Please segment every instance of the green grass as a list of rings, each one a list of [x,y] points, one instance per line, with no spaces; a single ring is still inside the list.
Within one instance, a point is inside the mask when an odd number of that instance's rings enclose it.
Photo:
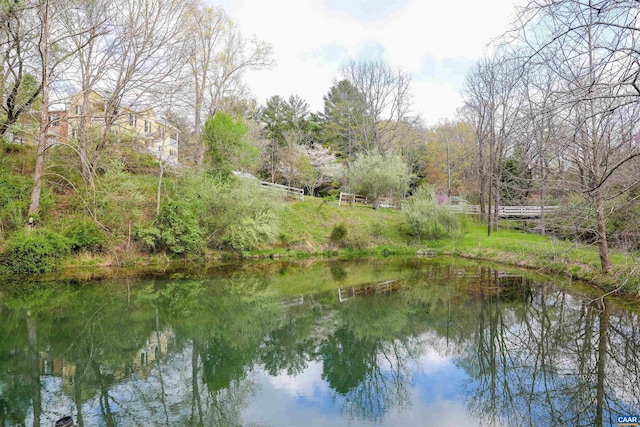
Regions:
[[[304,201],[288,205],[281,215],[281,239],[275,252],[287,252],[284,248],[342,257],[365,256],[382,256],[392,254],[410,255],[421,249],[428,249],[437,255],[453,255],[468,258],[481,259],[563,275],[578,280],[584,280],[608,290],[616,288],[629,274],[634,265],[634,254],[611,249],[612,273],[604,276],[600,272],[600,261],[597,247],[585,245],[510,229],[495,230],[488,238],[486,225],[471,219],[465,221],[466,234],[458,239],[414,241],[401,233],[402,212],[396,210],[386,209],[375,210],[364,206],[342,206],[307,196]],[[337,224],[344,224],[348,230],[345,242],[341,245],[330,240],[331,231]],[[639,278],[632,277],[626,287],[628,293],[636,293],[640,287]],[[268,249],[262,251],[262,255],[274,252]]]
[[[277,257],[307,258],[311,256],[338,257],[382,257],[390,255],[414,255],[419,250],[427,249],[437,255],[450,255],[487,260],[561,274],[576,279],[583,279],[607,289],[614,289],[628,275],[634,264],[634,254],[611,250],[612,274],[605,276],[599,273],[600,265],[597,247],[577,244],[552,238],[505,229],[487,236],[486,226],[471,219],[466,221],[466,234],[458,239],[429,240],[417,241],[401,233],[402,212],[391,209],[374,209],[363,206],[338,206],[336,202],[306,196],[303,202],[287,203],[281,212],[279,236],[275,241],[245,255],[251,257]],[[88,196],[75,191],[63,181],[47,181],[46,187],[51,187],[51,207],[42,210],[42,227],[60,231],[83,215],[85,220],[92,221],[86,210],[87,202],[99,217],[107,238],[104,253],[86,253],[67,259],[63,264],[72,270],[93,269],[116,265],[135,271],[147,269],[151,270],[175,262],[166,256],[154,256],[138,252],[134,245],[126,245],[137,226],[150,222],[155,212],[155,200],[157,185],[157,174],[151,159],[132,159],[134,166],[140,163],[139,173],[133,173],[128,168],[119,176],[110,178],[101,174],[97,177],[97,191]],[[35,155],[35,148],[0,144],[0,173],[31,179]],[[68,167],[67,174],[79,187],[81,179],[77,173],[70,173],[74,157],[69,155],[68,164],[64,162],[66,152],[53,153],[53,163]],[[237,254],[209,251],[206,259],[236,258]],[[345,237],[331,240],[332,229],[342,224],[347,231]],[[632,278],[626,289],[631,293],[637,293],[640,286],[638,278]],[[165,176],[163,194],[169,194],[173,182],[171,176]],[[180,263],[201,262],[200,258],[178,260]],[[11,237],[6,229],[4,239]]]
[[[574,279],[586,280],[599,285],[605,289],[613,289],[629,274],[634,265],[634,254],[611,249],[610,254],[613,267],[611,275],[601,275],[600,270],[600,260],[597,246],[590,246],[514,230],[506,230],[492,231],[491,237],[487,236],[486,225],[476,222],[468,223],[468,230],[463,238],[456,240],[444,240],[431,243],[439,252],[479,259],[488,259],[504,263],[566,275]],[[633,292],[638,290],[639,281],[637,277],[632,277],[627,289]]]
[[[345,224],[347,231],[342,247],[351,247],[357,249],[385,246],[406,246],[406,239],[400,234],[399,227],[402,215],[399,211],[391,209],[381,209],[377,210],[364,206],[338,206],[336,202],[329,202],[313,197],[305,197],[305,201],[288,204],[281,214],[280,241],[282,245],[292,248],[301,248],[316,252],[321,252],[327,249],[334,249],[341,246],[339,242],[332,242],[329,238],[334,227],[340,224]]]

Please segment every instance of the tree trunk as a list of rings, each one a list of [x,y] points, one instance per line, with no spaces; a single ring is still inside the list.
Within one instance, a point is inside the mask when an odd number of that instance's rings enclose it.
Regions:
[[[194,133],[196,152],[195,161],[198,166],[204,163],[205,149],[202,144],[201,137],[202,118],[201,117],[202,111],[204,84],[204,75],[201,83],[196,76],[195,81],[195,86],[196,95],[194,113]]]
[[[599,323],[598,356],[596,364],[597,379],[596,386],[596,418],[593,425],[599,427],[603,426],[603,421],[605,398],[605,371],[607,351],[607,339],[609,324],[609,309],[604,300],[603,301],[604,307],[599,316]]]
[[[32,391],[32,398],[34,422],[34,426],[41,426],[42,404],[40,376],[40,357],[37,345],[37,323],[35,318],[32,315],[28,314],[26,320],[28,335],[28,344],[29,368]]]
[[[607,274],[611,271],[611,266],[606,229],[606,216],[604,210],[604,202],[601,190],[597,190],[596,198],[597,220],[597,225],[598,247],[602,273]]]
[[[41,108],[39,130],[39,134],[36,163],[34,174],[34,183],[31,194],[28,215],[32,216],[39,214],[42,182],[42,178],[44,173],[45,153],[48,147],[47,133],[49,122],[48,112],[49,106],[49,64],[50,42],[49,13],[49,1],[43,0],[39,4],[39,8],[38,12],[41,25],[40,33],[39,50],[39,55],[41,62]]]
[[[494,206],[493,227],[493,231],[498,231],[499,212],[500,200],[500,179],[499,174],[496,173],[495,180],[495,187],[496,185],[495,193]]]
[[[483,144],[479,139],[478,146],[478,156],[479,188],[479,200],[481,215],[481,221],[486,220],[485,197],[486,178],[485,176],[484,165]]]
[[[159,180],[158,178],[157,194],[156,215],[156,217],[158,217],[160,212],[161,204],[161,196],[162,182],[164,170],[164,164],[162,159],[160,159],[159,163],[160,167]]]
[[[492,212],[491,213],[492,205],[492,186],[491,179],[489,179],[488,195],[487,199],[488,203],[487,216],[487,234],[489,237],[491,236]]]
[[[95,189],[94,175],[89,158],[88,148],[89,148],[88,116],[90,109],[89,88],[84,88],[82,100],[82,110],[79,122],[79,128],[77,129],[79,142],[79,153],[81,165],[81,173],[84,181],[91,189]]]

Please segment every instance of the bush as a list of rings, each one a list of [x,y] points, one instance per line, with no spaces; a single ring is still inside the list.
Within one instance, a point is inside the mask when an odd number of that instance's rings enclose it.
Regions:
[[[279,230],[279,212],[282,202],[271,193],[261,190],[254,181],[244,180],[227,180],[205,175],[194,175],[185,179],[178,187],[182,198],[193,207],[195,213],[200,220],[199,224],[205,235],[207,245],[213,248],[240,251],[251,250],[260,244],[277,238]]]
[[[6,174],[6,175],[0,178],[0,229],[7,231],[15,230],[26,223],[25,219],[29,201],[30,194],[33,183],[33,179],[17,175]],[[4,171],[0,169],[0,174],[4,175]]]
[[[61,258],[70,253],[70,241],[65,237],[53,232],[34,232],[27,234],[18,234],[13,239],[8,242],[6,255],[4,263],[5,268],[10,274],[23,275],[48,273],[56,269],[59,265]]]
[[[223,242],[230,248],[237,251],[250,250],[254,248],[260,243],[266,240],[273,238],[274,231],[271,224],[278,219],[269,212],[257,212],[255,215],[242,217],[238,223],[231,224],[224,237]]]
[[[347,235],[347,229],[345,225],[346,224],[341,223],[334,226],[331,232],[330,239],[334,242],[339,242],[343,240]]]
[[[401,197],[407,192],[410,183],[413,177],[409,172],[409,168],[399,156],[390,155],[386,157],[376,154],[368,155],[359,154],[356,159],[350,166],[348,176],[350,187],[357,193],[367,196],[373,200],[374,205],[377,209],[379,199],[383,197]]]
[[[102,249],[105,242],[105,237],[93,221],[87,221],[83,219],[76,219],[71,225],[67,227],[64,233],[65,237],[69,240],[70,250],[75,253],[85,250],[94,251]]]
[[[447,237],[456,237],[460,235],[463,230],[456,214],[450,212],[448,206],[444,205],[438,205],[433,189],[427,186],[421,186],[415,191],[414,195],[407,199],[403,205],[402,209],[404,216],[402,227],[405,233],[417,239],[439,239]]]
[[[151,251],[164,251],[178,255],[183,255],[189,252],[201,253],[203,244],[202,232],[194,215],[187,205],[174,201],[170,201],[162,208],[158,217],[152,227],[141,229],[136,233],[137,238],[147,246]]]

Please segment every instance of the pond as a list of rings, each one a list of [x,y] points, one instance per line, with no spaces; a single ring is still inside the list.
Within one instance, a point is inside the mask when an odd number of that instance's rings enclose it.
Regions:
[[[473,262],[445,259],[326,261],[250,263],[164,277],[93,282],[14,283],[0,287],[0,426],[53,426],[60,417],[71,415],[77,426],[483,426],[618,425],[617,417],[640,413],[640,326],[638,313],[610,300],[594,299],[554,279],[521,272],[504,272]]]

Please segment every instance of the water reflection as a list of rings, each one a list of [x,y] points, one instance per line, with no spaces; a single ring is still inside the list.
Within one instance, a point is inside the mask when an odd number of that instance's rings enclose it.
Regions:
[[[640,329],[637,312],[618,309],[612,301],[593,300],[561,289],[541,278],[523,277],[468,263],[398,261],[361,263],[255,265],[231,272],[221,271],[206,278],[104,283],[95,286],[61,283],[27,286],[21,292],[6,287],[0,305],[0,426],[26,425],[51,426],[61,416],[72,414],[78,426],[189,425],[382,425],[615,425],[615,415],[639,413]]]

